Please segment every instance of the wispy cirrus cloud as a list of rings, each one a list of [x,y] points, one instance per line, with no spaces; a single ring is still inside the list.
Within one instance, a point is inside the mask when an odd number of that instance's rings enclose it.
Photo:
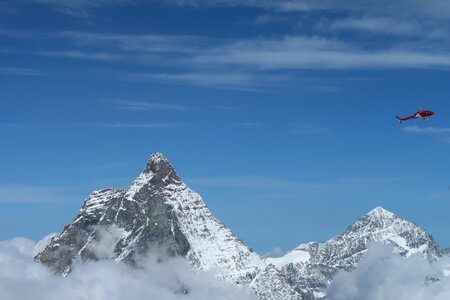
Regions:
[[[380,0],[376,1],[364,0],[332,1],[334,0],[159,0],[158,2],[176,6],[188,5],[193,7],[218,6],[234,7],[239,6],[258,8],[276,12],[300,12],[316,10],[345,12],[364,12],[374,14],[380,14],[426,16],[437,17],[447,19],[450,11],[450,4],[445,0],[436,0],[432,2],[425,0],[416,0],[412,1],[402,0]],[[146,2],[143,0],[31,0],[28,2],[46,5],[66,14],[82,17],[104,8],[116,5],[127,5],[125,4],[138,5]]]
[[[241,110],[241,108],[236,106],[224,105],[215,105],[211,106],[212,108],[221,110],[226,111],[237,111]]]
[[[387,42],[372,48],[365,43],[348,37],[330,38],[329,32],[320,27],[313,32],[301,34],[286,33],[279,35],[224,39],[190,35],[135,34],[76,31],[34,32],[16,32],[9,30],[0,30],[0,35],[11,38],[50,40],[50,45],[58,41],[58,49],[51,46],[36,49],[28,49],[21,54],[45,56],[51,58],[58,58],[94,60],[110,63],[110,67],[117,71],[119,80],[148,81],[175,84],[227,88],[254,91],[261,91],[268,87],[276,87],[281,84],[292,85],[303,80],[297,71],[322,70],[370,70],[393,69],[450,69],[450,43],[446,43],[436,37],[448,36],[443,26],[429,25],[429,21],[418,20],[408,17],[404,19],[389,15],[351,15],[347,17],[334,18],[322,23],[326,30],[338,31],[347,30],[356,30],[417,37],[418,40],[402,40]],[[243,5],[268,7],[284,7],[302,5],[317,5],[310,1],[264,1],[259,4],[255,1],[234,1],[228,4],[216,0],[215,5]],[[336,5],[328,1],[320,1],[321,6],[331,9],[338,9],[342,5]],[[427,36],[435,36],[433,46],[422,41],[428,40]],[[100,7],[111,4],[100,1],[91,7]],[[75,7],[89,7],[87,3],[75,4],[68,2]],[[279,18],[275,12],[262,19]],[[122,61],[130,64],[124,73]],[[197,5],[206,5],[204,2],[193,2]]]
[[[26,54],[44,55],[50,57],[106,61],[125,61],[139,67],[139,71],[116,72],[124,80],[162,82],[191,85],[252,90],[257,91],[264,87],[290,84],[303,79],[295,72],[306,70],[330,70],[407,69],[411,68],[424,69],[450,69],[450,55],[445,43],[437,47],[428,47],[420,43],[405,41],[399,43],[382,45],[374,49],[356,41],[326,37],[318,35],[290,35],[252,38],[228,39],[214,39],[198,36],[174,35],[121,34],[72,31],[61,31],[39,34],[45,38],[60,42],[62,46],[59,50],[49,49],[27,50]],[[414,32],[414,26],[387,18],[375,18],[335,21],[336,28],[362,27],[366,30],[375,30],[388,31],[390,27],[398,28],[400,33]],[[0,31],[0,35],[19,38],[34,39],[37,34],[15,33],[10,31]],[[120,70],[118,63],[111,66]],[[159,71],[154,71],[156,65]],[[404,26],[393,26],[400,24]]]
[[[186,123],[174,122],[164,122],[142,123],[117,122],[111,123],[99,123],[81,122],[79,123],[0,123],[0,128],[5,128],[10,129],[14,128],[19,129],[31,129],[54,128],[113,128],[134,129],[138,128],[149,129],[163,129],[178,128],[186,126]]]
[[[366,0],[349,0],[345,1],[323,0],[165,0],[164,2],[171,4],[198,6],[241,6],[261,8],[273,11],[292,12],[301,12],[317,10],[326,11],[356,13],[398,15],[400,16],[405,15],[419,17],[432,17],[448,19],[450,11],[450,4],[445,0],[438,0],[431,2],[424,0],[416,0],[412,1],[404,0],[380,0],[376,1]]]
[[[262,38],[241,40],[209,52],[199,54],[190,58],[191,62],[204,65],[231,66],[254,69],[262,71],[266,70],[296,70],[319,69],[374,69],[419,68],[431,69],[436,68],[450,68],[450,57],[446,52],[418,48],[412,45],[405,45],[401,47],[388,47],[384,49],[365,49],[353,43],[320,37],[302,36],[286,36],[281,38]]]
[[[13,1],[3,1],[1,2],[0,3],[0,15],[7,14],[11,15],[15,15],[19,14],[18,4],[17,3],[13,3]]]
[[[332,134],[332,130],[330,128],[323,126],[314,125],[308,124],[295,124],[293,125],[292,126],[292,132],[297,135],[303,136],[304,135],[328,135]]]
[[[29,186],[0,186],[0,203],[66,203],[72,201],[78,201],[78,195],[73,195],[71,189],[64,187],[51,187]]]
[[[77,17],[89,17],[95,11],[105,7],[114,5],[130,3],[137,2],[132,0],[30,0],[30,2],[46,5],[59,11],[63,13]]]
[[[118,123],[108,124],[104,126],[106,127],[115,128],[136,129],[140,129],[138,128],[145,129],[155,129],[174,128],[178,128],[182,127],[186,125],[185,123],[178,123],[174,122],[172,123]]]
[[[59,57],[76,59],[95,60],[103,60],[107,61],[110,60],[114,60],[125,59],[123,55],[113,53],[103,52],[93,52],[73,51],[37,51],[30,54],[40,55],[50,57]]]
[[[202,109],[198,107],[184,105],[180,104],[167,103],[146,101],[138,101],[119,99],[110,99],[105,101],[115,107],[115,108],[123,110],[132,111],[139,111],[160,110],[185,111]],[[212,109],[224,111],[238,111],[241,109],[237,106],[223,105],[212,105],[205,108],[208,109]],[[261,123],[247,122],[240,123],[233,123],[233,124],[245,126],[252,126],[261,125]]]
[[[0,75],[17,76],[38,76],[45,75],[43,74],[45,73],[40,70],[30,68],[12,67],[0,67]]]
[[[252,73],[244,71],[218,72],[205,72],[201,70],[193,72],[186,72],[182,71],[177,73],[176,72],[168,73],[138,73],[126,75],[126,79],[130,80],[163,82],[201,86],[209,86],[239,90],[254,91],[261,91],[263,85],[270,83],[273,85],[287,79],[286,77],[276,75]]]
[[[187,180],[190,184],[202,186],[210,186],[234,188],[259,189],[279,189],[302,190],[335,191],[341,189],[355,188],[355,185],[360,186],[371,186],[375,184],[379,184],[384,185],[397,182],[401,179],[400,178],[388,177],[384,178],[377,177],[375,178],[363,177],[339,178],[327,181],[293,181],[266,175],[243,175],[239,176],[219,177],[197,178],[192,178]]]
[[[428,41],[439,42],[443,47],[449,40],[449,31],[442,21],[417,19],[408,17],[404,18],[400,18],[390,15],[373,16],[361,15],[351,16],[339,18],[325,18],[320,20],[315,23],[316,30],[323,34],[347,32],[360,33],[360,38],[365,36],[366,40],[372,38],[376,35],[386,37],[391,39],[395,39],[395,43],[399,44],[403,41],[414,39],[418,44]]]
[[[260,15],[255,18],[254,23],[257,25],[270,25],[278,23],[283,23],[291,21],[292,18],[290,18],[284,15],[278,14],[262,14],[264,15]]]
[[[261,71],[275,70],[334,69],[357,69],[368,68],[372,69],[395,68],[448,68],[450,64],[450,57],[445,47],[429,48],[410,43],[387,45],[375,49],[365,48],[354,42],[318,36],[298,35],[287,35],[279,37],[266,37],[231,40],[213,39],[199,36],[173,35],[121,34],[94,33],[75,31],[45,33],[46,38],[65,39],[70,43],[64,51],[39,50],[36,54],[92,59],[129,59],[145,61],[150,64],[170,64],[185,70],[190,68],[190,72],[148,72],[141,75],[153,79],[211,84],[228,81],[241,82],[252,80],[261,75]],[[403,32],[411,32],[415,30],[413,25],[393,26],[401,23],[389,19],[373,18],[368,20],[336,21],[337,28],[354,27],[363,27],[375,30],[379,27],[383,30],[394,27]],[[222,72],[204,72],[208,68],[218,69]],[[17,36],[26,37],[33,36],[18,32]],[[163,56],[151,56],[152,59],[145,59],[149,54],[157,54]],[[170,60],[164,58],[169,52],[173,55]],[[10,36],[15,34],[11,32],[5,31]],[[77,47],[76,51],[71,47]]]
[[[191,107],[177,104],[163,103],[143,101],[134,101],[118,99],[112,99],[107,101],[115,107],[119,109],[131,111],[137,111],[160,110],[167,110],[184,111],[194,109]]]
[[[335,20],[326,25],[331,29],[336,30],[355,30],[371,32],[378,33],[382,33],[392,35],[400,35],[415,36],[419,34],[423,34],[422,28],[418,24],[414,22],[408,22],[401,20],[383,17],[358,17],[356,18],[347,18]]]
[[[24,31],[14,30],[2,28],[0,28],[0,36],[10,38],[20,38],[24,39],[29,38],[36,38],[36,32],[32,31],[33,30]]]
[[[247,175],[245,176],[219,177],[197,178],[188,179],[188,182],[195,185],[206,186],[233,187],[231,188],[268,188],[266,189],[275,188],[293,188],[298,186],[297,183],[290,182],[277,178],[268,176],[258,175]]]
[[[111,49],[119,49],[124,51],[135,52],[137,55],[139,52],[152,53],[169,53],[174,54],[178,53],[183,54],[196,53],[200,50],[205,48],[212,43],[214,39],[205,37],[189,35],[169,35],[147,34],[127,34],[103,33],[76,31],[62,31],[56,32],[48,33],[48,37],[65,39],[80,47],[85,47],[92,46],[97,47],[102,46]]]
[[[28,30],[15,30],[0,28],[0,36],[13,39],[38,40],[44,45],[43,41],[57,41],[62,46],[57,49],[46,49],[42,47],[35,51],[31,50],[24,52],[26,54],[31,54],[51,56],[65,56],[74,58],[99,59],[125,58],[137,60],[154,59],[169,55],[173,58],[174,55],[191,55],[220,44],[220,40],[209,37],[194,35],[185,35],[137,34],[124,34],[103,32],[73,31],[50,31]],[[93,57],[88,56],[93,53]]]
[[[239,122],[231,123],[232,126],[248,128],[262,128],[264,127],[264,123],[260,122],[256,122],[247,121],[243,122]]]
[[[220,83],[226,85],[239,83],[243,85],[256,79],[260,80],[269,76],[277,77],[273,74],[260,74],[264,71],[277,70],[337,69],[381,69],[404,68],[420,68],[429,69],[450,67],[450,57],[445,50],[421,48],[413,44],[393,45],[377,49],[366,49],[352,42],[316,36],[287,36],[276,38],[267,38],[243,39],[236,41],[216,41],[205,44],[197,44],[191,40],[201,40],[201,37],[192,37],[121,35],[96,34],[76,32],[57,33],[63,37],[69,37],[76,47],[84,48],[84,51],[75,50],[53,51],[38,51],[34,54],[41,55],[94,60],[103,60],[124,59],[145,62],[149,64],[168,64],[188,71],[178,72],[142,73],[140,77],[155,80],[177,81],[196,84],[213,85]],[[212,68],[222,70],[219,72],[207,72],[203,70]],[[94,45],[104,47],[103,51],[93,50]],[[176,56],[168,60],[166,57],[169,52]],[[387,30],[391,25],[387,24],[379,30]],[[161,54],[157,56],[149,56],[157,53]]]
[[[450,134],[450,128],[442,127],[421,127],[414,125],[416,126],[409,126],[402,128],[403,131],[407,133],[426,134]]]

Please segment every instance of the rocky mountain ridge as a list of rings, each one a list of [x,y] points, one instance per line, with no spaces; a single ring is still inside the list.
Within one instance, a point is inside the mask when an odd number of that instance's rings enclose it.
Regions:
[[[406,256],[421,253],[431,261],[440,257],[443,253],[430,235],[413,223],[400,219],[392,213],[380,207],[376,208],[347,228],[345,232],[323,243],[314,243],[302,244],[284,256],[276,259],[264,259],[246,246],[224,225],[215,218],[200,196],[183,183],[173,167],[162,154],[156,153],[150,157],[143,171],[134,181],[128,189],[105,189],[93,192],[86,200],[74,220],[65,227],[62,233],[52,238],[50,244],[34,258],[52,269],[57,273],[67,277],[77,262],[106,259],[135,264],[137,259],[150,251],[162,250],[162,256],[184,256],[193,268],[199,270],[215,270],[220,279],[247,287],[262,300],[281,300],[320,299],[326,296],[325,291],[338,270],[353,270],[364,255],[370,242],[388,243],[393,245],[397,253]]]

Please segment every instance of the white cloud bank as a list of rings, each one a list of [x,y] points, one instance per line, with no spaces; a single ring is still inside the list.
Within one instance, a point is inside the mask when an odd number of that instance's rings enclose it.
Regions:
[[[43,249],[48,238],[38,243],[22,238],[16,238],[6,241],[0,241],[0,300],[28,300],[35,299],[58,300],[63,298],[67,300],[113,300],[125,299],[129,300],[154,299],[174,300],[181,299],[208,300],[212,299],[225,300],[257,300],[254,296],[249,295],[247,291],[233,285],[225,283],[217,279],[209,273],[197,273],[191,270],[183,259],[172,259],[158,264],[156,256],[150,256],[142,260],[140,268],[136,269],[124,264],[106,260],[77,265],[73,272],[66,278],[62,278],[51,273],[48,268],[41,264],[33,261],[34,255]],[[185,289],[189,290],[188,294],[182,294]]]
[[[44,248],[50,239],[51,235],[37,243],[23,238],[16,238],[6,241],[0,241],[0,300],[29,300],[33,299],[59,300],[63,296],[68,300],[117,300],[122,299],[133,300],[137,299],[192,300],[258,300],[245,290],[217,279],[210,273],[195,273],[182,258],[174,258],[164,262],[157,262],[157,256],[153,255],[141,260],[140,268],[133,268],[125,264],[107,260],[78,264],[66,279],[55,275],[45,266],[33,261],[33,257]],[[450,263],[450,259],[446,258],[431,264],[420,255],[405,258],[392,252],[392,246],[374,244],[369,247],[368,253],[354,272],[341,271],[337,274],[327,293],[327,299],[336,300],[411,300],[450,300],[450,277],[445,277],[446,269]],[[183,290],[189,290],[188,294],[184,294]]]
[[[344,271],[338,273],[328,291],[327,299],[334,300],[412,300],[446,300],[450,299],[450,278],[444,276],[445,269],[449,265],[450,260],[446,258],[431,264],[419,254],[408,258],[393,253],[393,248],[390,246],[374,244],[369,247],[368,253],[360,263],[355,271],[349,273]]]

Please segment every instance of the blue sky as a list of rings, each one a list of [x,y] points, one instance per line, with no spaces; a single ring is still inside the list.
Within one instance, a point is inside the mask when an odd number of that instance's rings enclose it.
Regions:
[[[447,122],[449,114],[450,47],[449,4],[445,1],[329,1],[290,0],[270,1],[234,0],[124,1],[26,0],[0,4],[0,239],[22,236],[38,240],[48,233],[60,231],[75,215],[84,200],[92,190],[108,187],[127,187],[142,170],[149,155],[161,151],[173,164],[182,178],[202,196],[215,215],[257,252],[266,253],[278,246],[287,251],[302,242],[323,241],[341,232],[356,219],[380,205],[428,230],[444,248],[450,246],[448,211],[450,207],[450,126]],[[397,123],[393,116],[411,114],[420,106],[436,111],[436,117],[426,122]]]

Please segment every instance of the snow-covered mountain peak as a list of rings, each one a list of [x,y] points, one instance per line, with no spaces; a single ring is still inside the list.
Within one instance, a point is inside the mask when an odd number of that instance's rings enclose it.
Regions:
[[[164,156],[162,153],[157,152],[149,157],[145,168],[142,174],[138,178],[137,180],[144,180],[151,181],[152,184],[157,185],[164,185],[176,183],[180,183],[180,179],[177,174],[175,170],[168,160]]]
[[[367,214],[366,216],[373,218],[380,219],[391,219],[396,218],[396,215],[380,206],[378,206]]]
[[[284,275],[239,240],[230,229],[216,219],[206,205],[200,195],[183,183],[168,160],[159,152],[150,157],[143,172],[137,177],[128,189],[106,189],[94,192],[88,198],[74,220],[65,227],[62,233],[54,237],[46,248],[34,258],[47,266],[57,273],[67,277],[77,262],[105,259],[120,261],[134,265],[137,258],[151,250],[161,251],[163,255],[184,257],[194,269],[215,272],[218,277],[230,282],[249,287],[261,300],[302,300],[301,295],[293,288]]]
[[[149,157],[148,162],[149,164],[150,162],[155,163],[162,162],[169,163],[169,162],[165,156],[160,152],[156,152]]]
[[[144,172],[148,172],[157,173],[163,171],[165,170],[163,169],[172,169],[173,171],[173,168],[169,161],[165,157],[162,153],[157,152],[157,153],[152,154],[149,158],[146,165]]]
[[[335,247],[340,240],[355,242],[355,245],[363,245],[366,249],[368,241],[394,245],[395,251],[405,256],[409,256],[416,253],[421,253],[429,259],[432,260],[440,256],[440,251],[438,246],[431,236],[422,228],[415,224],[400,218],[394,214],[380,207],[379,206],[358,220],[353,224],[342,234],[330,240],[323,245],[327,244],[331,247]],[[343,245],[343,249],[349,247]]]

